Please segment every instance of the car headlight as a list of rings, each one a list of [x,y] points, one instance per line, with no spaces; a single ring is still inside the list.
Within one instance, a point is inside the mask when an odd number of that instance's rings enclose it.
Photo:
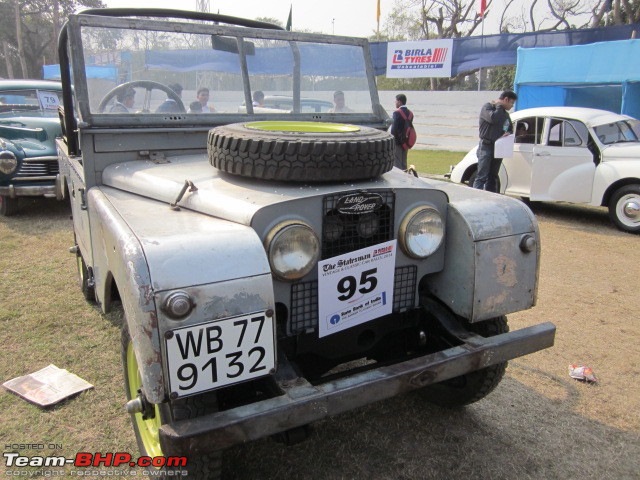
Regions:
[[[7,175],[13,174],[16,170],[18,165],[17,159],[14,153],[8,150],[2,150],[0,153],[0,173]]]
[[[440,213],[434,208],[425,206],[421,206],[410,211],[403,220],[400,226],[399,238],[401,246],[404,252],[411,257],[416,258],[425,258],[434,253],[440,246],[444,237],[444,224]]]
[[[302,278],[314,268],[318,260],[320,248],[319,241],[315,233],[309,226],[299,222],[284,222],[273,228],[267,236],[265,244],[272,272],[277,278],[287,281],[293,281]]]

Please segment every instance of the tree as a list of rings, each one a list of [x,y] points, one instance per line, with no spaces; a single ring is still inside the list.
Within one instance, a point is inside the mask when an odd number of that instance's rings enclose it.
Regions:
[[[592,28],[604,25],[612,25],[631,24],[640,22],[640,0],[601,0],[592,10],[593,15],[591,24]]]
[[[599,15],[599,22],[608,15],[622,21],[637,21],[640,14],[640,0],[531,0],[524,5],[516,0],[506,0],[502,2],[487,0],[485,14],[489,18],[499,18],[499,31],[505,33],[564,30],[587,27]],[[482,18],[477,12],[478,0],[396,0],[392,10],[383,23],[381,38],[391,41],[417,40],[466,37],[479,34],[482,27]],[[473,82],[468,78],[470,71],[454,79],[419,79],[411,80],[381,79],[379,84],[396,88],[400,85],[406,90],[413,88],[422,90],[427,84],[432,89],[471,89]],[[512,88],[514,68],[503,68],[491,69],[488,80],[490,88],[501,87],[496,89]],[[613,4],[613,13],[602,12],[606,9],[607,1]]]
[[[101,0],[3,0],[0,4],[0,40],[2,44],[0,55],[3,61],[0,65],[0,76],[10,77],[35,78],[40,78],[43,64],[57,63],[57,40],[64,18],[78,10],[85,8],[99,8],[104,6]]]

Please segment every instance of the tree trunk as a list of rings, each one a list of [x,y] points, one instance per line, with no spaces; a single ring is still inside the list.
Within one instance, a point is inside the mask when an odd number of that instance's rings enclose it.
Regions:
[[[29,73],[27,67],[23,45],[22,32],[21,20],[20,15],[20,6],[18,0],[16,0],[14,5],[15,9],[16,35],[17,44],[18,48],[18,54],[20,61],[22,72],[23,78],[29,78]]]
[[[9,45],[7,41],[3,41],[3,50],[5,59],[6,67],[8,78],[13,79],[14,79],[14,75],[12,63],[11,62]]]
[[[54,53],[52,64],[56,61],[57,57],[57,52],[58,38],[60,30],[59,5],[59,0],[55,0],[52,2],[53,16],[53,35],[52,42]]]

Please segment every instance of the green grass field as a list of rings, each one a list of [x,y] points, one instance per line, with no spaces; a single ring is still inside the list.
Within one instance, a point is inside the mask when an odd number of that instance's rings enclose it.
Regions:
[[[440,175],[449,172],[451,165],[456,165],[464,156],[467,152],[459,152],[436,150],[419,150],[411,149],[408,155],[408,163],[414,165],[419,173],[425,174]]]

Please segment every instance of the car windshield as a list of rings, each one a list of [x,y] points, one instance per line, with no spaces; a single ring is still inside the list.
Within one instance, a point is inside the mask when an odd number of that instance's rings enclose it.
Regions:
[[[38,112],[50,115],[57,115],[57,110],[59,102],[59,92],[35,89],[16,89],[14,90],[6,90],[0,91],[0,113],[31,112]]]
[[[275,114],[290,113],[312,114],[319,112],[353,114],[374,114],[363,46],[359,44],[330,44],[311,41],[278,40],[271,31],[260,30],[251,37],[244,33],[233,36],[229,34],[192,33],[93,26],[83,26],[82,31],[83,52],[91,114],[119,114],[190,113],[219,115],[245,113]],[[294,104],[294,98],[303,98],[298,108]]]
[[[640,129],[640,121],[636,120],[623,120],[612,123],[609,123],[593,127],[596,135],[601,142],[606,145],[617,143],[630,142],[635,142],[639,141]]]

